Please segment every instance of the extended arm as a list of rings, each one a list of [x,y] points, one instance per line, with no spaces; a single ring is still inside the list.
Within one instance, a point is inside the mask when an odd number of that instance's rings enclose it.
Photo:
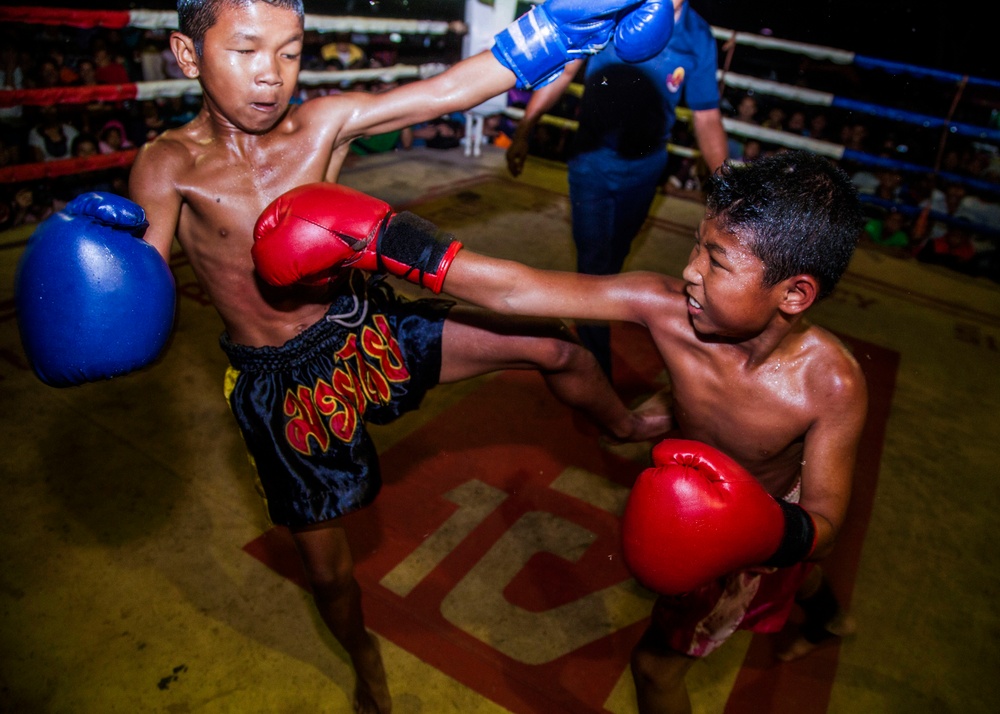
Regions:
[[[364,135],[384,133],[434,119],[452,112],[467,109],[505,92],[514,86],[515,77],[512,71],[502,65],[489,52],[482,52],[454,65],[444,72],[428,79],[403,85],[390,91],[379,94],[358,94],[355,108],[344,124],[343,139],[351,139]]]
[[[693,111],[692,124],[698,145],[710,173],[714,173],[724,162],[728,158],[728,144],[720,109],[715,109]]]
[[[671,278],[644,271],[611,276],[591,276],[568,272],[539,270],[514,261],[493,258],[462,249],[462,244],[427,221],[406,212],[397,214],[388,203],[338,184],[317,183],[296,188],[273,201],[257,219],[252,255],[259,274],[272,285],[285,286],[300,282],[313,283],[332,279],[346,268],[384,271],[440,293],[444,292],[501,313],[586,319],[631,321],[643,324],[663,313],[670,302],[682,299]]]
[[[569,272],[537,269],[518,262],[490,257],[466,249],[456,256],[442,288],[448,294],[499,313],[590,320],[627,321],[647,325],[658,311],[666,310],[666,304],[677,295],[670,288],[670,279],[652,272],[636,271],[608,276],[595,276]]]
[[[527,88],[541,86],[560,73],[567,62],[600,51],[612,40],[619,54],[632,62],[654,56],[666,45],[673,28],[673,5],[662,0],[548,0],[543,5],[537,5],[496,36],[493,50],[466,59],[439,76],[360,101],[359,107],[346,122],[344,139],[370,133],[382,133],[434,118],[453,111],[471,108],[515,86]]]

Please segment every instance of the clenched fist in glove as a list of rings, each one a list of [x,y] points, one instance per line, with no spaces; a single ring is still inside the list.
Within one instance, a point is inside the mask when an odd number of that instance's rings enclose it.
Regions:
[[[549,0],[534,7],[497,35],[492,51],[497,60],[516,75],[518,88],[531,88],[543,85],[557,76],[566,63],[599,52],[612,40],[619,56],[625,61],[637,62],[652,58],[665,47],[673,30],[674,6],[670,0]]]
[[[689,440],[667,439],[653,449],[654,466],[640,474],[629,496],[622,523],[623,548],[626,564],[641,583],[659,593],[674,595],[690,591],[718,577],[752,566],[787,566],[805,559],[814,549],[816,528],[809,514],[798,505],[777,500],[767,493],[755,478],[731,458],[704,443]]]
[[[111,193],[91,192],[76,197],[61,211],[44,220],[33,233],[20,260],[16,280],[18,320],[23,346],[36,375],[49,386],[63,387],[106,379],[132,372],[153,362],[163,349],[173,328],[176,289],[169,267],[157,251],[142,238],[148,225],[143,208],[129,200]]]
[[[408,212],[395,213],[387,203],[356,190],[332,183],[313,183],[296,188],[275,199],[262,213],[255,226],[252,256],[258,272],[269,284],[287,286],[297,283],[316,284],[330,281],[346,268],[388,273],[440,293],[446,273],[462,244],[448,234],[442,233],[431,223]]]

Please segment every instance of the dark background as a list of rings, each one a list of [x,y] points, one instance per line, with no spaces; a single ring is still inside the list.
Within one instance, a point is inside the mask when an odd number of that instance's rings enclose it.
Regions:
[[[714,26],[756,33],[766,30],[775,37],[838,48],[881,59],[898,61],[958,73],[1000,80],[1000,61],[996,59],[997,25],[983,15],[990,4],[968,0],[776,0],[755,2],[751,0],[688,0]],[[463,19],[464,0],[304,0],[308,13],[434,19]],[[50,0],[5,0],[4,4],[101,9],[175,9],[174,0],[92,0],[85,2]]]

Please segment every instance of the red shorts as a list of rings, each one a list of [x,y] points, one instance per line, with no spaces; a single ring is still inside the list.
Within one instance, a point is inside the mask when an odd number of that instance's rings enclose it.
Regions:
[[[789,617],[796,593],[814,566],[812,562],[805,562],[784,568],[754,568],[740,571],[718,579],[695,590],[678,596],[659,595],[653,609],[651,622],[671,649],[690,656],[703,657],[714,650],[739,629],[767,633],[780,631]]]

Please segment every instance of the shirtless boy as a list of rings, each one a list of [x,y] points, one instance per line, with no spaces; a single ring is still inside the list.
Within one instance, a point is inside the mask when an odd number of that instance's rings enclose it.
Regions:
[[[740,166],[726,165],[709,181],[706,211],[682,279],[641,271],[603,277],[543,270],[460,250],[445,274],[443,291],[500,313],[633,322],[647,327],[668,369],[672,386],[674,426],[685,439],[734,459],[732,471],[750,472],[747,481],[774,510],[780,548],[726,572],[700,572],[702,587],[658,597],[650,627],[633,652],[632,668],[641,713],[688,712],[691,708],[683,677],[696,659],[718,646],[733,629],[764,627],[751,614],[768,605],[782,617],[765,619],[768,632],[781,627],[796,593],[807,619],[796,656],[825,637],[844,633],[846,618],[814,563],[830,553],[846,515],[859,439],[867,408],[866,384],[855,359],[831,333],[807,322],[807,309],[832,291],[853,254],[861,224],[860,204],[848,177],[826,159],[803,152],[788,152]],[[340,187],[313,187],[314,194],[303,191],[301,208],[334,231],[343,229],[342,210],[358,211],[358,196],[339,196]],[[327,256],[333,265],[358,260],[344,241],[331,238]],[[782,592],[783,601],[761,603],[755,594]],[[661,452],[669,440],[653,450],[654,461],[662,464],[673,456]],[[687,564],[696,569],[705,559],[692,547]],[[649,519],[664,520],[654,504],[647,506]],[[744,522],[737,503],[727,520]],[[265,260],[259,267],[272,276],[272,266]],[[656,542],[638,545],[654,551]]]
[[[225,325],[222,345],[231,362],[225,388],[265,491],[271,520],[291,528],[320,614],[352,660],[357,679],[353,705],[358,712],[390,712],[391,699],[377,644],[365,628],[351,554],[339,517],[372,502],[380,486],[377,455],[363,423],[384,423],[417,406],[427,388],[500,369],[538,369],[559,399],[581,410],[619,440],[646,440],[665,433],[665,415],[626,409],[587,352],[556,323],[503,318],[438,300],[405,301],[378,279],[353,270],[290,289],[274,289],[258,279],[251,258],[252,230],[260,212],[275,198],[301,184],[336,181],[353,138],[393,131],[476,105],[515,86],[529,87],[545,82],[573,58],[598,51],[609,43],[637,58],[657,53],[668,39],[673,16],[661,21],[663,3],[646,0],[547,0],[497,35],[493,51],[470,57],[437,76],[380,94],[346,93],[293,106],[304,36],[302,0],[179,0],[179,29],[169,43],[185,76],[198,79],[204,93],[201,111],[189,124],[165,132],[142,148],[130,173],[131,200],[91,195],[48,227],[82,242],[81,233],[141,235],[148,219],[142,248],[166,262],[175,236]],[[58,385],[113,376],[142,366],[152,358],[148,349],[137,356],[114,355],[110,366],[89,354],[64,357],[72,364],[34,366]],[[167,280],[130,279],[135,303],[157,302],[157,315],[171,317],[173,293]],[[30,356],[58,362],[68,352],[37,336],[47,328],[37,310],[26,333]],[[50,255],[44,270],[27,272],[19,290],[25,306],[39,302],[31,280],[60,269],[59,259]],[[149,262],[135,244],[114,259]],[[35,258],[46,249],[40,240],[31,250]],[[422,271],[413,280],[429,286]],[[98,323],[111,316],[89,315]]]

